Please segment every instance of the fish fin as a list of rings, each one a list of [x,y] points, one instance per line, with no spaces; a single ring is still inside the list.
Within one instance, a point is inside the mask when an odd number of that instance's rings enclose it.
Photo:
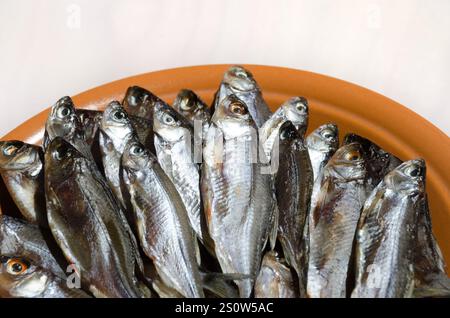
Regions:
[[[275,205],[273,216],[272,226],[269,238],[270,246],[271,250],[274,250],[276,243],[278,230],[279,220],[279,214],[278,207]]]
[[[193,239],[194,245],[195,255],[197,262],[198,266],[199,264],[200,266],[202,261],[201,256],[199,244],[197,237],[197,236],[194,232],[193,234]]]

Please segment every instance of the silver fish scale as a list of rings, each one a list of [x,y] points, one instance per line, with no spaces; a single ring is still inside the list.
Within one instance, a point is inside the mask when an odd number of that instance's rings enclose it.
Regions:
[[[59,202],[60,198],[54,191],[54,186],[50,184],[47,192],[48,196],[48,215],[49,223],[55,238],[69,260],[74,260],[80,268],[82,279],[86,279],[91,287],[91,291],[96,295],[108,294],[134,297],[141,294],[135,286],[136,281],[134,277],[136,249],[132,243],[131,231],[115,201],[112,193],[108,192],[106,183],[86,163],[77,167],[80,171],[76,173],[73,179],[67,179],[62,183],[55,186],[65,193],[69,187],[75,195],[83,198],[79,204],[72,213],[71,220],[83,225],[81,229],[69,226],[66,220],[67,216]],[[111,290],[101,290],[96,287],[105,281],[112,281]],[[83,235],[79,235],[80,230]],[[95,276],[91,271],[95,271]]]
[[[120,177],[121,161],[122,154],[128,141],[135,139],[134,130],[130,127],[125,127],[123,130],[123,134],[120,138],[114,135],[110,136],[107,132],[101,130],[99,137],[100,150],[106,179],[111,189],[123,207],[126,206],[121,189],[121,181]]]
[[[359,218],[359,213],[362,206],[365,194],[364,188],[355,181],[339,185],[329,185],[333,181],[328,179],[322,187],[321,193],[311,214],[310,225],[310,256],[308,274],[307,292],[310,297],[321,297],[342,298],[346,297],[346,283],[355,232]],[[317,214],[320,218],[316,223],[314,219]]]
[[[118,267],[123,266],[127,269],[124,274],[128,276],[128,282],[134,282],[135,259],[133,253],[137,253],[136,248],[129,239],[131,239],[130,235],[131,231],[128,227],[125,217],[120,210],[113,206],[110,206],[109,209],[105,209],[101,216],[102,220],[93,212],[92,217],[93,225],[97,228],[94,228],[93,233],[107,233],[113,230],[111,226],[113,222],[118,225],[120,235],[126,235],[126,237],[118,240],[112,246],[112,242],[108,241],[99,240],[100,243],[108,243],[100,250],[109,249],[114,252],[111,255],[115,262],[119,262]],[[98,190],[86,185],[99,182],[105,186],[102,180],[97,179],[92,175],[87,175],[83,174],[77,176],[76,181],[79,188],[86,198],[89,198],[89,206],[94,207],[100,207],[108,203]],[[120,261],[120,257],[113,256],[117,252],[124,258]],[[94,208],[94,210],[101,211],[101,208],[98,209]],[[109,200],[114,200],[111,196]],[[129,288],[133,289],[130,285]],[[118,222],[114,220],[120,220]],[[125,264],[120,264],[122,262]]]
[[[402,198],[389,189],[383,189],[383,183],[374,190],[372,197],[368,199],[365,207],[368,211],[362,220],[363,225],[358,232],[357,241],[357,285],[351,297],[411,297],[414,281],[412,244],[411,246],[412,229],[415,223],[413,207],[410,200],[406,196]]]
[[[202,297],[199,273],[196,268],[197,264],[193,257],[194,249],[189,222],[186,215],[179,212],[185,209],[178,194],[164,192],[162,182],[153,175],[148,174],[146,179],[142,185],[135,183],[129,188],[131,198],[135,211],[135,215],[137,220],[139,236],[144,250],[149,257],[154,260],[158,273],[167,285],[175,289],[186,297]],[[152,189],[151,193],[144,189]]]
[[[242,224],[247,224],[248,215],[247,214],[250,204],[249,195],[252,190],[252,181],[253,177],[251,164],[241,165],[234,163],[242,162],[244,158],[241,154],[248,152],[248,147],[243,143],[239,141],[233,143],[228,141],[225,150],[222,171],[212,170],[210,178],[211,182],[211,191],[214,196],[214,208],[218,213],[212,214],[212,218],[210,224],[210,233],[216,244],[216,249],[222,250],[218,255],[222,261],[220,262],[225,272],[230,273],[238,272],[245,273],[252,273],[246,256],[249,252],[243,242],[239,240],[240,244],[243,244],[240,248],[230,248],[230,242],[241,236],[246,236],[245,230],[242,234]],[[239,260],[244,261],[246,264],[234,264]]]
[[[261,255],[264,245],[267,240],[271,225],[272,215],[275,203],[273,199],[271,176],[260,174],[261,165],[251,162],[252,151],[250,142],[246,141],[244,135],[236,138],[225,140],[224,144],[223,163],[212,164],[214,156],[206,150],[205,155],[203,189],[207,205],[211,209],[208,221],[210,234],[216,245],[216,253],[224,273],[242,273],[251,275],[255,278],[237,282],[242,297],[248,297],[251,293],[254,281],[259,270]],[[214,136],[215,132],[220,134],[218,127],[211,126],[208,132],[209,137]],[[212,147],[211,143],[214,138],[208,138],[206,148]]]
[[[189,148],[185,141],[181,141],[170,145],[156,137],[155,140],[155,147],[159,163],[164,171],[174,184],[186,208],[191,226],[202,241],[204,237],[201,226],[201,210],[200,187],[200,178],[198,165],[192,161],[192,148],[189,152]]]

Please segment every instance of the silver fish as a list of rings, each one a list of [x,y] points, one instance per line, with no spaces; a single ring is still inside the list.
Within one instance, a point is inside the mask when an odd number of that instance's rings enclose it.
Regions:
[[[112,190],[121,203],[124,208],[126,204],[122,194],[120,172],[122,154],[128,142],[132,139],[136,139],[137,137],[136,133],[127,114],[118,101],[114,101],[109,104],[105,110],[101,121],[99,141],[105,175],[109,185]]]
[[[425,162],[420,159],[405,162],[386,175],[383,180],[372,192],[364,205],[357,231],[356,240],[356,286],[352,293],[352,297],[386,298],[411,297],[413,292],[414,284],[414,250],[417,237],[418,215],[420,211],[420,201],[424,198],[425,184]]]
[[[266,155],[269,159],[273,150],[274,144],[278,137],[280,128],[285,122],[290,121],[296,128],[299,132],[300,136],[303,138],[308,125],[309,111],[307,100],[303,97],[293,97],[281,105],[266,121],[262,126],[260,130],[261,140],[263,144]]]
[[[200,97],[192,91],[187,89],[181,89],[173,103],[173,108],[190,121],[196,130],[197,129],[196,125],[201,123],[201,134],[198,136],[205,140],[211,117],[211,113],[209,109],[206,104],[202,101]]]
[[[202,210],[200,192],[200,174],[198,164],[194,162],[193,154],[194,134],[193,128],[190,122],[168,105],[156,105],[154,112],[154,126],[155,138],[154,143],[159,164],[175,186],[186,208],[191,226],[199,238],[206,246],[210,247],[211,243],[206,231]]]
[[[77,115],[75,107],[71,98],[66,96],[58,100],[52,107],[48,118],[45,125],[45,132],[43,144],[44,151],[46,150],[51,141],[57,137],[61,137],[71,144],[80,152],[89,159],[94,160],[91,152],[90,147],[86,141],[83,126],[78,116]]]
[[[140,297],[144,295],[138,287],[136,272],[138,268],[142,271],[142,261],[138,255],[137,244],[118,202],[97,168],[94,162],[88,159],[62,138],[56,137],[48,147],[45,156],[45,177],[48,220],[53,236],[69,262],[78,268],[81,278],[82,285],[96,297]]]
[[[204,161],[202,167],[202,193],[209,232],[215,243],[215,250],[220,264],[224,273],[236,273],[250,275],[251,278],[237,281],[241,297],[247,297],[251,295],[255,279],[259,271],[262,255],[266,242],[270,237],[272,244],[275,240],[277,211],[274,191],[273,176],[263,173],[264,164],[257,157],[257,146],[258,136],[256,126],[245,103],[232,94],[219,104],[214,113],[204,148]]]
[[[311,160],[314,176],[314,180],[318,177],[329,160],[338,148],[339,144],[338,127],[334,124],[326,124],[319,127],[306,137],[306,145],[308,149]]]
[[[255,284],[255,298],[296,298],[298,297],[295,286],[294,280],[291,272],[284,260],[279,258],[278,254],[274,250],[266,253],[263,259],[260,271]]]
[[[311,196],[313,184],[313,174],[308,151],[300,134],[291,122],[287,121],[280,128],[279,140],[280,138],[279,157],[280,166],[276,175],[276,196],[278,204],[279,215],[278,228],[278,238],[281,244],[287,263],[291,265],[297,274],[299,282],[299,293],[300,297],[306,297],[306,278],[308,266],[307,244],[304,235],[306,221],[309,214]]]
[[[166,285],[176,290],[186,297],[204,297],[199,270],[195,257],[194,238],[185,207],[175,187],[159,165],[155,156],[138,142],[134,141],[129,143],[124,153],[122,161],[124,172],[124,179],[134,211],[139,239],[144,252],[153,262],[161,278]]]
[[[337,150],[324,169],[320,179],[315,182],[313,192],[313,200],[309,220],[310,244],[307,289],[308,296],[314,298],[346,298],[346,284],[355,233],[361,209],[365,201],[367,193],[367,176],[365,156],[361,145],[354,143],[343,146]]]
[[[44,163],[43,152],[41,147],[24,143],[20,141],[0,141],[0,172],[4,182],[15,203],[26,220],[43,226],[47,226],[45,201],[44,178]]]
[[[91,298],[83,291],[76,288],[69,288],[65,280],[57,276],[50,271],[36,264],[32,261],[21,256],[13,255],[15,256],[0,255],[0,297],[3,298]]]
[[[213,103],[213,111],[221,104],[224,99],[231,95],[235,95],[246,104],[253,119],[257,126],[257,127],[261,127],[270,116],[271,112],[268,106],[264,100],[260,89],[252,74],[247,70],[240,66],[231,66],[225,73],[221,84],[218,91],[216,92],[215,99]]]

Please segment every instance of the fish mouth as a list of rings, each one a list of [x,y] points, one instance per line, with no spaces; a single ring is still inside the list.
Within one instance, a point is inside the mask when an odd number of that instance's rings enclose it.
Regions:
[[[251,73],[243,68],[238,66],[233,66],[224,74],[223,83],[230,87],[231,89],[243,92],[251,91],[257,89],[257,86],[255,82]]]
[[[337,124],[333,123],[330,123],[326,124],[322,127],[325,129],[329,129],[336,133],[338,131],[338,127]]]
[[[252,83],[248,81],[240,79],[241,78],[233,78],[235,79],[230,79],[229,82],[225,82],[225,83],[232,91],[247,92],[251,91],[256,90],[257,87]]]
[[[185,140],[186,136],[184,134],[180,134],[180,136],[175,136],[175,138],[167,138],[163,136],[160,132],[156,132],[155,130],[154,135],[154,136],[158,138],[163,145],[169,146],[182,141]],[[165,129],[161,129],[163,130],[167,130],[167,128]]]

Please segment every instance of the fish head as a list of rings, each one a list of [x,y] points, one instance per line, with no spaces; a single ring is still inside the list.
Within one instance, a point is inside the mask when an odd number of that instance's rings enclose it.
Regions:
[[[425,195],[426,165],[424,159],[413,159],[415,160],[410,160],[403,163],[386,175],[384,180],[388,187],[396,191],[404,193],[410,196]]]
[[[153,114],[153,109],[155,105],[159,99],[155,95],[149,91],[141,87],[137,86],[133,86],[128,88],[123,101],[123,105],[129,114],[145,118],[151,118]]]
[[[124,152],[122,156],[122,167],[124,170],[125,182],[132,182],[134,178],[138,178],[155,165],[157,164],[157,159],[154,154],[152,154],[150,150],[146,149],[138,140],[132,140],[127,143]]]
[[[231,66],[225,73],[223,79],[223,83],[229,87],[234,91],[242,92],[254,90],[258,88],[257,84],[251,72],[240,66]]]
[[[248,132],[249,128],[253,128],[256,129],[256,125],[249,112],[247,105],[235,95],[232,94],[223,99],[216,109],[212,118],[212,122],[222,129],[222,131],[233,136],[240,136]]]
[[[390,171],[401,163],[399,159],[390,153],[384,150],[370,140],[353,133],[348,133],[344,138],[344,144],[355,143],[353,142],[359,143],[362,147],[367,157],[368,165],[368,170],[371,178],[373,178],[375,183],[377,183]]]
[[[48,118],[45,126],[49,139],[51,140],[58,136],[68,139],[77,134],[82,134],[82,126],[80,121],[76,113],[75,107],[71,98],[67,96],[57,101],[52,107]]]
[[[159,104],[155,106],[153,119],[154,127],[154,131],[159,137],[168,142],[173,143],[181,140],[182,139],[190,140],[190,138],[193,138],[193,128],[190,122],[184,117],[174,109],[167,105]]]
[[[308,136],[306,140],[309,148],[311,148],[323,152],[336,151],[339,145],[338,130],[337,124],[329,123],[321,126],[315,130]]]
[[[297,129],[301,129],[305,131],[308,124],[309,111],[308,102],[305,97],[293,97],[284,103],[281,107],[284,113],[285,118],[289,120],[294,124]]]
[[[327,172],[332,176],[336,178],[345,181],[365,179],[366,175],[366,160],[362,146],[358,143],[352,143],[343,146],[337,150],[328,163],[325,168]]]
[[[46,182],[50,180],[56,184],[67,180],[77,169],[81,171],[85,165],[89,165],[89,160],[67,141],[60,137],[56,137],[50,144],[45,152]]]
[[[0,141],[0,170],[27,171],[38,174],[41,171],[43,164],[42,152],[40,147],[24,143],[20,141],[13,140],[9,141]]]
[[[120,103],[116,101],[111,101],[113,102],[109,103],[104,112],[101,122],[100,129],[103,134],[106,134],[116,147],[120,148],[119,145],[121,145],[135,133],[128,115]]]
[[[172,106],[181,114],[187,118],[193,118],[196,114],[205,110],[206,106],[193,91],[186,89],[182,89],[178,94]]]
[[[49,282],[49,276],[43,269],[37,266],[31,261],[28,259],[23,257],[0,255],[0,297],[23,297],[27,298],[38,297],[46,289]]]

